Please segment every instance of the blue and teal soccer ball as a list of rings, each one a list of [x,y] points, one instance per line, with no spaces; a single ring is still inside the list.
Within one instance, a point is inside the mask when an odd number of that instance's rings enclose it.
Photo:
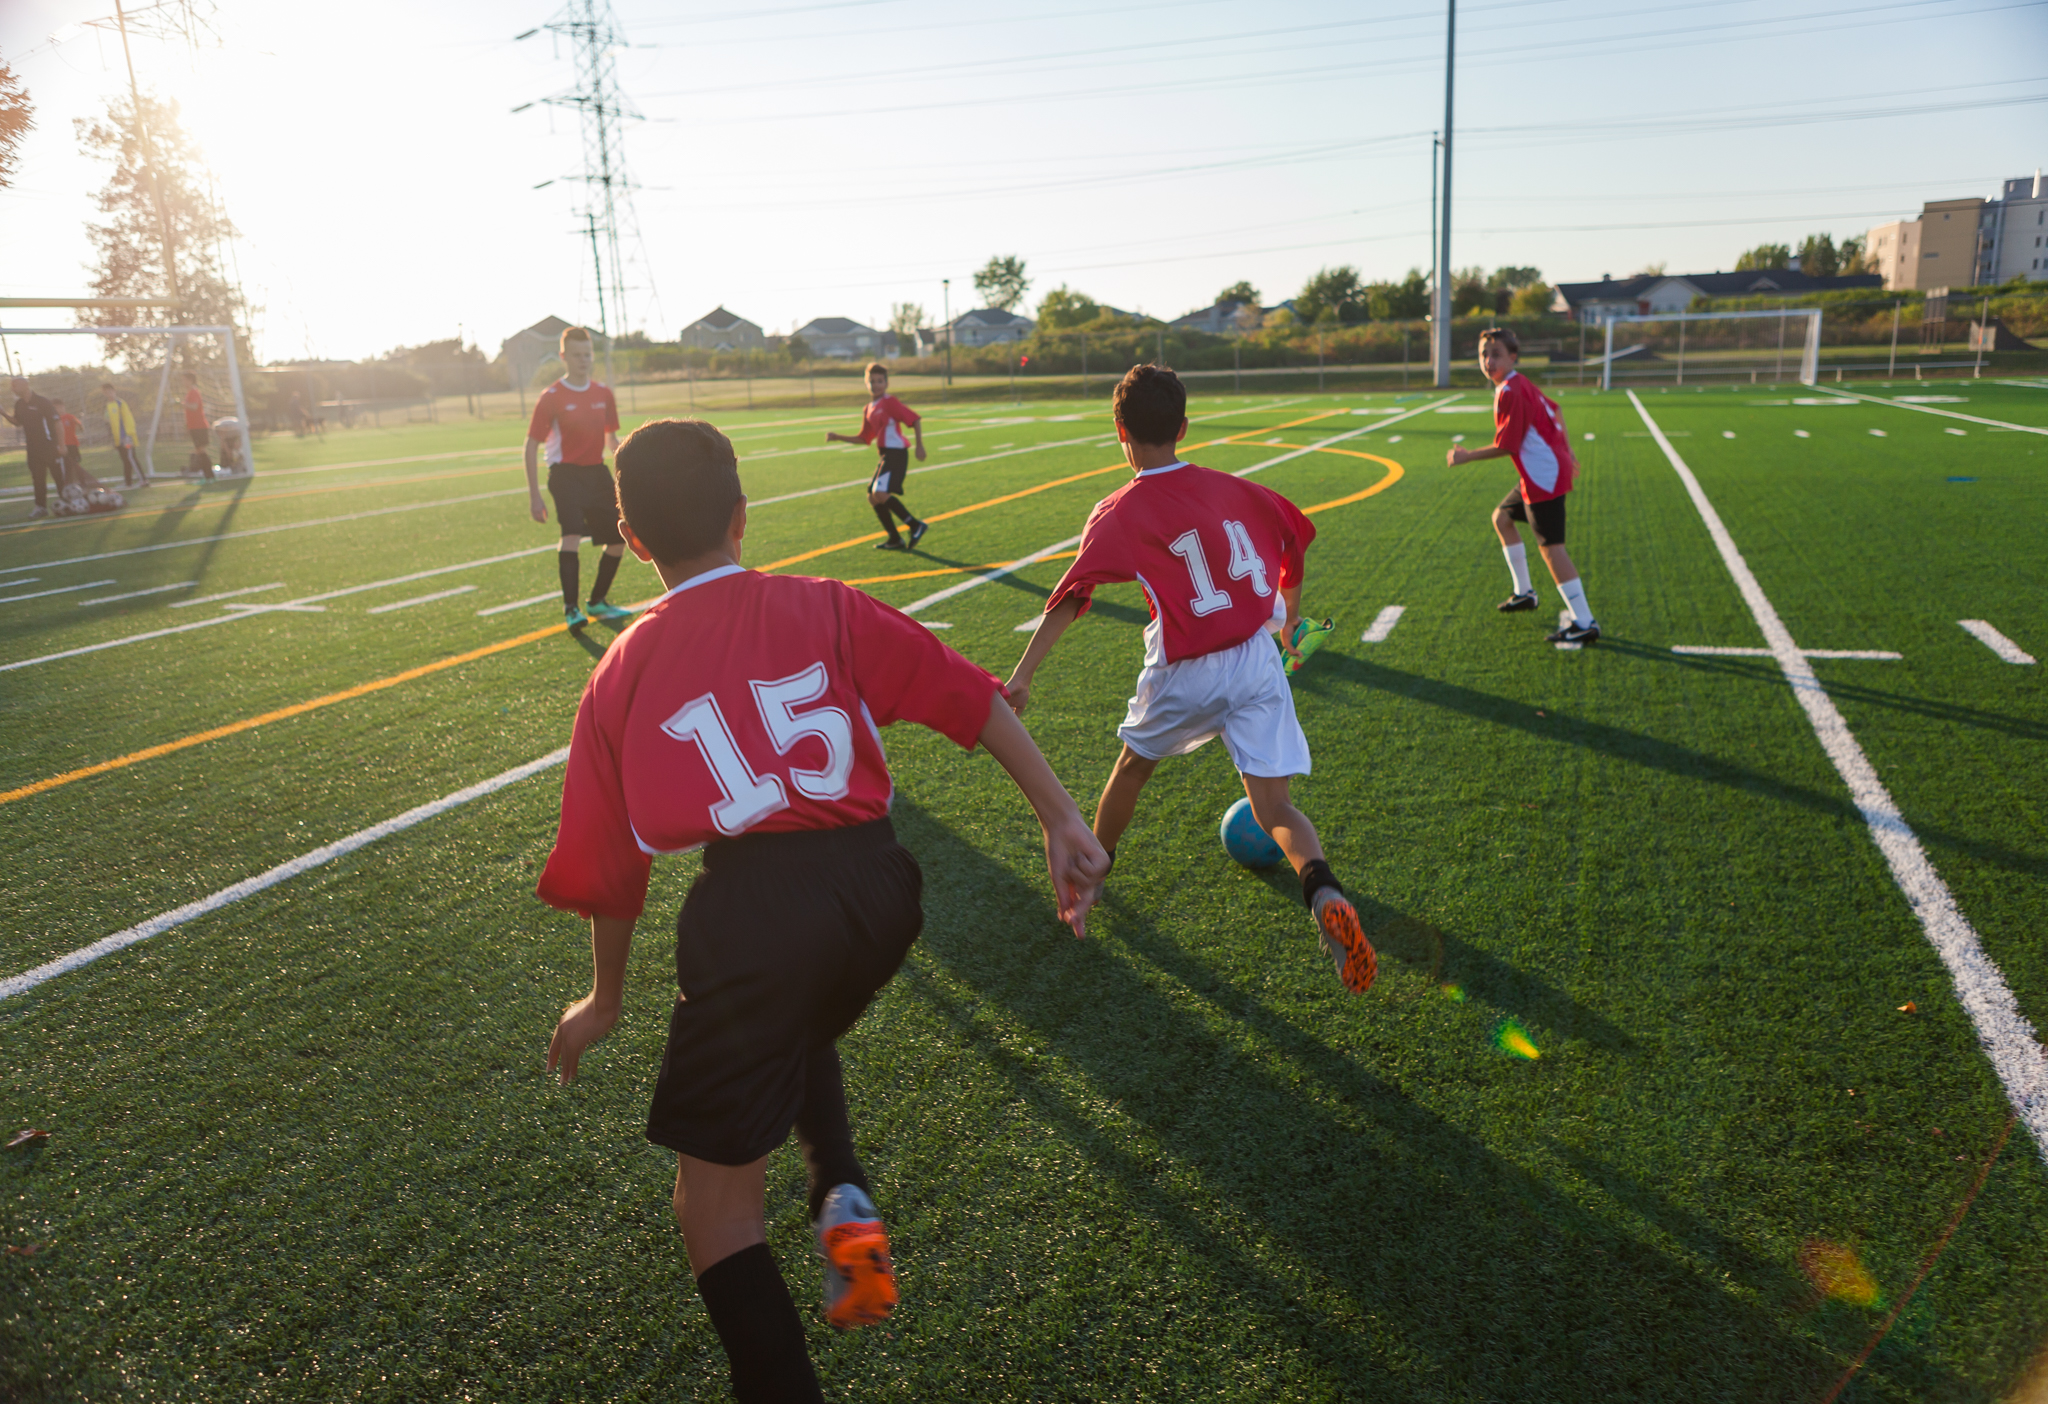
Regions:
[[[1249,797],[1237,800],[1226,812],[1221,822],[1220,833],[1224,848],[1231,858],[1242,865],[1255,868],[1271,867],[1283,860],[1284,854],[1281,848],[1256,822]]]

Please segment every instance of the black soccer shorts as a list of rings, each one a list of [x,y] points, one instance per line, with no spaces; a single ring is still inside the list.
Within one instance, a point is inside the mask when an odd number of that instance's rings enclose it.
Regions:
[[[547,487],[554,503],[561,536],[584,536],[601,545],[623,544],[615,487],[610,473],[604,464],[588,465],[557,463],[549,467]]]
[[[881,448],[879,461],[869,490],[896,496],[903,494],[908,468],[909,448]]]
[[[922,927],[922,873],[885,818],[843,828],[743,836],[710,844],[678,918],[676,958],[679,991],[648,1119],[650,1142],[717,1165],[745,1166],[783,1143],[803,1106],[809,1060],[844,1034],[899,968]]]
[[[1506,511],[1514,520],[1532,525],[1540,546],[1560,546],[1565,543],[1566,495],[1561,495],[1525,506],[1519,482],[1500,503],[1500,509]]]

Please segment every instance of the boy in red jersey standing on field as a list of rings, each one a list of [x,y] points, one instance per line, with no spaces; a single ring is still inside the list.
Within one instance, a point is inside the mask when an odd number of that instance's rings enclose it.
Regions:
[[[1565,499],[1574,484],[1577,468],[1558,407],[1517,371],[1519,344],[1514,331],[1494,327],[1480,333],[1479,365],[1495,387],[1495,444],[1475,451],[1454,446],[1447,454],[1448,466],[1505,456],[1512,458],[1520,481],[1493,512],[1492,520],[1513,578],[1514,593],[1496,607],[1503,612],[1534,610],[1538,604],[1516,522],[1532,524],[1548,568],[1573,618],[1546,637],[1554,644],[1584,645],[1600,639],[1599,625],[1591,614],[1580,578],[1565,545]]]
[[[794,1125],[809,1173],[809,1210],[824,1270],[827,1320],[843,1329],[882,1320],[897,1302],[887,1238],[853,1149],[836,1044],[898,968],[921,927],[921,874],[887,819],[893,788],[878,728],[902,719],[929,726],[966,748],[984,745],[1016,782],[1038,816],[1061,915],[1079,935],[1109,862],[992,678],[906,616],[837,581],[758,574],[740,566],[747,513],[731,442],[701,421],[663,420],[640,427],[618,451],[618,502],[628,543],[657,569],[669,591],[617,638],[591,675],[574,724],[557,841],[537,888],[544,901],[591,918],[594,973],[591,994],[564,1011],[549,1048],[548,1066],[573,1079],[580,1055],[618,1020],[628,948],[645,899],[652,855],[704,849],[704,862],[677,919],[677,995],[646,1134],[679,1156],[673,1201],[692,1271],[743,1401],[820,1400],[798,1313],[765,1240],[765,1161]]]
[[[1118,735],[1124,744],[1097,808],[1093,830],[1112,861],[1141,791],[1163,757],[1189,753],[1219,734],[1237,769],[1259,825],[1278,843],[1301,878],[1303,896],[1341,980],[1355,994],[1370,988],[1377,958],[1327,861],[1314,826],[1289,798],[1291,776],[1309,774],[1311,759],[1282,663],[1268,633],[1290,641],[1299,622],[1305,552],[1316,530],[1294,503],[1258,483],[1183,462],[1176,447],[1187,431],[1185,389],[1171,370],[1141,364],[1127,373],[1113,395],[1117,433],[1135,478],[1097,505],[1086,523],[1078,556],[1056,588],[1005,690],[1017,712],[1024,712],[1035,671],[1067,628],[1090,607],[1096,585],[1135,580],[1144,588],[1152,619],[1145,631],[1145,661]]]
[[[211,480],[214,475],[211,447],[211,428],[204,398],[195,372],[187,371],[182,374],[186,387],[181,401],[186,429],[193,445],[188,472],[203,479]]]
[[[538,475],[538,456],[544,446],[549,467],[547,485],[560,525],[558,568],[567,624],[574,630],[588,624],[592,616],[611,621],[629,620],[631,613],[605,600],[624,552],[612,479],[604,455],[617,452],[620,422],[611,388],[593,381],[594,347],[587,329],[572,326],[561,333],[559,347],[566,373],[543,392],[535,406],[524,451],[530,514],[537,524],[548,521]],[[587,611],[579,605],[579,547],[584,536],[603,546]]]
[[[851,436],[828,431],[827,442],[875,443],[880,457],[869,487],[868,499],[887,536],[875,549],[900,550],[915,548],[927,532],[929,524],[914,517],[902,501],[910,449],[903,432],[907,426],[915,437],[915,456],[921,463],[928,457],[922,440],[921,417],[888,392],[889,372],[879,363],[870,363],[865,374],[871,398],[864,410],[861,432]],[[895,518],[899,517],[910,527],[907,547],[898,534]]]

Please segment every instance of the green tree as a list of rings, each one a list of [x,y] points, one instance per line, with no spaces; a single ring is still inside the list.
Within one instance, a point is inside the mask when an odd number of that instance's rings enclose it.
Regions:
[[[1475,266],[1452,270],[1451,283],[1452,312],[1454,316],[1470,315],[1477,312],[1492,310],[1495,302],[1494,290],[1488,286],[1487,274],[1483,268]]]
[[[1234,303],[1257,305],[1261,302],[1261,294],[1249,281],[1241,280],[1219,292],[1216,298],[1217,304]]]
[[[1013,310],[1023,299],[1030,285],[1024,261],[1020,257],[1012,256],[993,256],[973,277],[974,286],[987,307],[1008,311]]]
[[[1486,280],[1488,288],[1495,291],[1506,290],[1512,292],[1518,291],[1540,283],[1541,279],[1540,271],[1533,267],[1504,266],[1495,270]]]
[[[889,329],[897,336],[899,349],[908,346],[913,342],[919,329],[926,325],[926,313],[922,305],[914,303],[892,304],[889,319]]]
[[[1539,280],[1521,287],[1514,293],[1509,310],[1511,315],[1522,318],[1532,318],[1548,315],[1554,298],[1553,288]]]
[[[784,355],[792,362],[801,362],[810,360],[813,356],[812,350],[805,339],[799,335],[792,333],[783,344]]]
[[[0,189],[8,186],[18,162],[17,148],[33,125],[33,108],[26,91],[13,71],[4,61],[0,61]]]
[[[1789,267],[1792,251],[1788,245],[1765,243],[1741,253],[1735,264],[1735,271],[1747,271],[1773,269],[1784,269]]]
[[[1333,268],[1324,268],[1309,278],[1294,300],[1295,316],[1299,321],[1312,324],[1329,321],[1340,322],[1362,321],[1369,315],[1364,284],[1357,269],[1349,264]]]
[[[1375,320],[1411,320],[1425,317],[1429,312],[1429,297],[1428,280],[1420,269],[1412,268],[1401,282],[1373,283],[1366,289],[1368,313]]]
[[[1100,310],[1099,305],[1086,294],[1063,285],[1044,295],[1038,306],[1036,319],[1040,329],[1048,331],[1083,325],[1096,319]]]
[[[1864,236],[1851,236],[1844,239],[1839,247],[1839,273],[1843,275],[1867,274],[1877,272],[1866,259],[1866,240]]]

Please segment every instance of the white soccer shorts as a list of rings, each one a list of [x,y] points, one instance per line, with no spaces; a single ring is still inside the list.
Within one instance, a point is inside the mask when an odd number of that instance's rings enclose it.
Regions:
[[[1299,724],[1281,654],[1270,634],[1263,629],[1240,644],[1217,652],[1142,669],[1117,735],[1129,749],[1150,761],[1191,752],[1220,734],[1236,768],[1244,775],[1278,778],[1311,773],[1310,748]]]

